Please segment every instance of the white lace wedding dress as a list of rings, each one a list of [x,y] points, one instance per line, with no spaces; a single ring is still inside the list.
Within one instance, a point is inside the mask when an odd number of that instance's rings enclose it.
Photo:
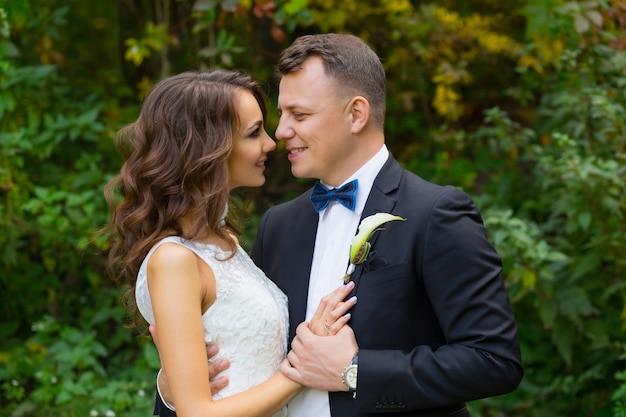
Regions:
[[[193,251],[211,267],[215,276],[217,287],[217,297],[215,303],[202,315],[205,341],[218,343],[219,353],[213,360],[223,357],[230,359],[231,366],[225,373],[229,378],[228,386],[214,395],[214,400],[244,391],[263,382],[279,371],[280,364],[286,355],[288,331],[287,297],[253,262],[245,251],[239,246],[234,257],[225,260],[230,252],[225,252],[218,246],[187,241],[178,236],[170,236],[156,243],[142,263],[138,276],[135,293],[138,309],[149,324],[155,323],[147,281],[147,263],[156,248],[167,242],[179,244]],[[286,416],[286,408],[275,416]]]

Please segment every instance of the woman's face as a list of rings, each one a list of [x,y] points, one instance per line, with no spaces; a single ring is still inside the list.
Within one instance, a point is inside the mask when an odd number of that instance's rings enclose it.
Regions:
[[[237,94],[236,101],[240,122],[239,128],[234,139],[233,148],[228,160],[229,176],[229,190],[238,187],[258,187],[264,184],[265,180],[264,171],[268,153],[275,149],[276,145],[273,139],[266,133],[261,110],[254,96],[248,90],[240,90]]]

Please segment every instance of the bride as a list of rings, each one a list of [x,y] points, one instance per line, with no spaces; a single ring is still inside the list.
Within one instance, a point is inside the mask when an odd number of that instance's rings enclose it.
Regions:
[[[264,173],[267,154],[276,147],[264,128],[266,108],[263,94],[257,84],[248,76],[238,72],[215,69],[201,72],[189,71],[159,81],[145,99],[138,119],[121,130],[118,136],[127,158],[120,171],[105,188],[105,195],[111,209],[109,266],[115,271],[117,280],[130,286],[131,309],[139,323],[143,319],[151,325],[158,323],[159,351],[178,416],[261,416],[286,415],[286,404],[303,388],[278,371],[286,355],[288,319],[286,295],[254,265],[238,242],[236,225],[227,216],[230,191],[239,187],[260,187],[265,181]],[[323,299],[311,324],[312,329],[327,329],[321,334],[335,334],[348,320],[353,301],[342,302],[351,288],[342,286]],[[208,342],[217,343],[221,355],[229,359],[228,386],[213,396],[206,376],[209,372],[205,347]],[[337,319],[332,323],[324,322],[323,317]]]

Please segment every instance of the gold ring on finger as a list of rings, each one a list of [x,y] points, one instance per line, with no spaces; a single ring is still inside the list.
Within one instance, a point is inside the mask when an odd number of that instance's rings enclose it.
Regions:
[[[330,334],[331,328],[330,330],[330,325],[325,319],[324,324],[324,328],[328,334],[329,332]]]

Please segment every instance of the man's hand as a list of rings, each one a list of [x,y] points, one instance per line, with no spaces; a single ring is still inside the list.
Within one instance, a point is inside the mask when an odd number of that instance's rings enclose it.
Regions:
[[[210,388],[213,395],[220,391],[228,385],[229,381],[227,376],[221,376],[218,374],[229,368],[230,364],[229,360],[226,358],[222,358],[208,364],[209,376],[212,376],[210,380]],[[157,383],[163,400],[172,403],[172,396],[169,387],[166,374],[164,369],[162,369],[159,375]],[[212,343],[206,345],[207,359],[210,359],[216,355],[219,351],[217,345]],[[158,334],[155,326],[152,325],[148,327],[158,352]]]
[[[342,373],[345,367],[349,365],[358,348],[353,330],[348,326],[343,326],[336,335],[328,336],[315,336],[308,327],[308,323],[304,322],[299,325],[286,360],[281,364],[281,372],[292,380],[308,387],[329,391],[348,391],[342,380]]]

